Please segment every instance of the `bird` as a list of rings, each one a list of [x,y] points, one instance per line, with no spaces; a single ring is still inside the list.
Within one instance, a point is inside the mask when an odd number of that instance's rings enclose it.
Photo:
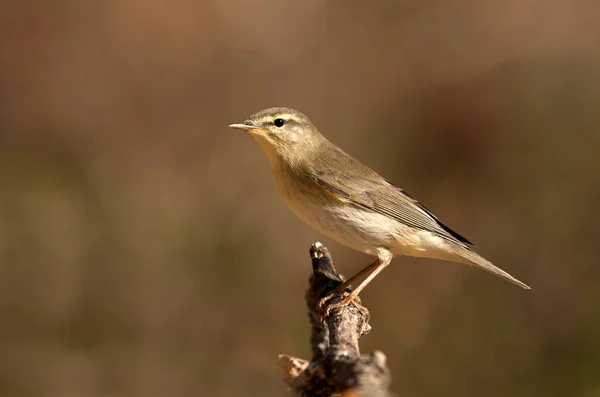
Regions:
[[[286,203],[296,215],[313,228],[343,245],[376,257],[377,259],[340,285],[334,292],[321,300],[320,305],[324,304],[335,295],[346,294],[326,311],[352,303],[363,289],[386,267],[390,264],[394,255],[430,258],[466,264],[482,269],[525,289],[530,287],[476,253],[472,243],[440,221],[432,212],[404,191],[338,147],[321,134],[308,117],[299,111],[283,107],[273,107],[254,113],[244,121],[228,125],[228,127],[245,131],[257,141],[264,151],[270,163],[278,190]],[[366,277],[359,285],[348,293],[347,288],[361,277]]]

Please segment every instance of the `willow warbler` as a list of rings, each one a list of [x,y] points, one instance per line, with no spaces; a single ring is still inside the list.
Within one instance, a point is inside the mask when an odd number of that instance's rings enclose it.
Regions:
[[[263,110],[252,115],[245,121],[228,126],[246,131],[261,145],[267,156],[273,170],[277,186],[285,202],[305,222],[325,235],[353,249],[377,256],[377,260],[341,285],[335,292],[342,293],[354,280],[367,276],[354,290],[335,305],[339,307],[351,302],[391,261],[394,254],[440,259],[473,265],[526,289],[530,287],[494,265],[475,252],[469,241],[445,225],[420,203],[371,169],[349,155],[325,138],[305,115],[293,109],[278,107]]]

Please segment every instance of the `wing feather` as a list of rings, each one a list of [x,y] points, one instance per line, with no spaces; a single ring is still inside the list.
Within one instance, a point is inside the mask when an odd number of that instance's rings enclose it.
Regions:
[[[373,178],[363,175],[358,181],[355,175],[351,178],[339,171],[315,172],[313,179],[319,186],[340,199],[362,208],[368,209],[395,219],[406,225],[431,232],[450,241],[466,246],[471,244],[468,240],[442,223],[425,207],[401,189],[391,184],[383,178]]]

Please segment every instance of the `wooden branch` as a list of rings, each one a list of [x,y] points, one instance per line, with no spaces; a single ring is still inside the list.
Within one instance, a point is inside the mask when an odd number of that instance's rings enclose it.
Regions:
[[[311,362],[287,355],[279,355],[279,364],[285,374],[284,380],[298,397],[311,397],[316,396],[325,397],[340,393],[344,396],[363,397],[387,397],[389,393],[390,375],[386,365],[386,357],[382,352],[376,351],[368,355],[360,355],[358,340],[363,335],[369,332],[371,328],[368,322],[370,316],[367,309],[359,305],[349,305],[331,310],[330,314],[325,317],[318,303],[344,281],[333,265],[332,259],[326,247],[318,242],[311,246],[310,253],[312,259],[313,273],[310,278],[306,298],[312,331],[310,340],[313,356]],[[342,297],[334,297],[330,303],[338,302]]]

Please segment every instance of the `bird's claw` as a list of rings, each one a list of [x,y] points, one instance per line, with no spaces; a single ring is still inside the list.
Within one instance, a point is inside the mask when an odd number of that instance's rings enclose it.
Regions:
[[[332,299],[341,295],[339,291],[334,291],[321,299],[318,304],[318,310],[322,313],[324,318],[329,316],[331,312],[335,309],[341,308],[350,304],[360,311],[364,312],[366,314],[367,318],[366,322],[368,323],[370,316],[368,309],[360,304],[360,298],[359,298],[347,290],[343,291],[344,296],[337,302],[329,303]]]

